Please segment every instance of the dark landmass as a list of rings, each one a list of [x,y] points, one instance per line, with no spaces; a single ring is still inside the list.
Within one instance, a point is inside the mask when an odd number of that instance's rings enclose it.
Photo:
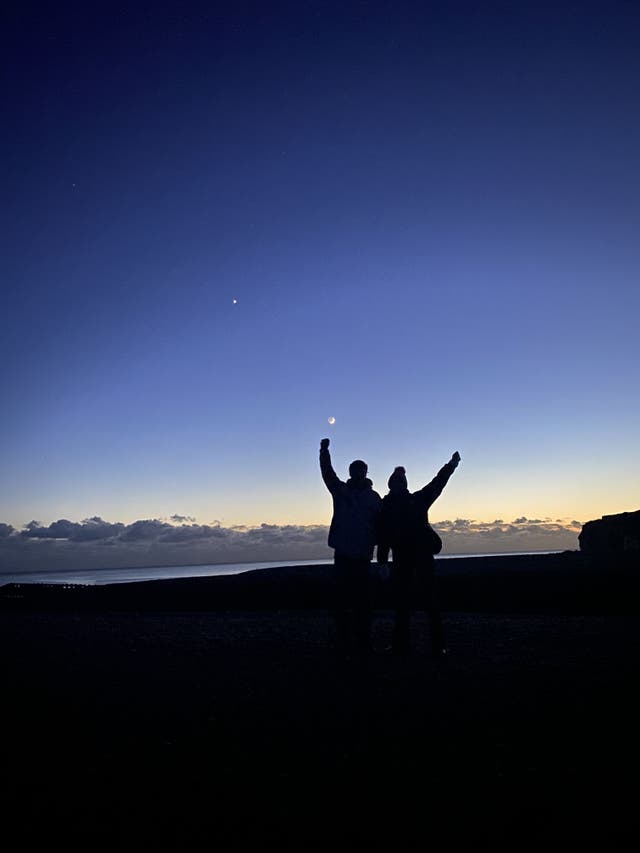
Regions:
[[[449,655],[435,660],[429,652],[427,619],[416,613],[412,626],[414,653],[405,660],[384,653],[393,629],[386,586],[379,584],[371,656],[366,666],[338,662],[331,652],[332,622],[327,604],[329,567],[263,570],[231,577],[60,589],[11,586],[2,588],[1,636],[3,693],[1,742],[4,834],[25,849],[42,846],[82,850],[334,850],[422,851],[435,844],[466,850],[571,850],[594,843],[608,850],[628,849],[638,832],[635,780],[639,758],[637,674],[639,661],[637,565],[631,560],[586,560],[580,553],[444,561],[439,564]]]
[[[640,510],[633,512],[627,512],[610,515],[606,515],[599,519],[586,522],[583,526],[579,538],[580,551],[589,554],[609,556],[615,554],[625,554],[635,552],[636,557],[640,560]]]
[[[576,613],[637,612],[640,589],[640,552],[608,556],[569,551],[555,554],[508,555],[464,558],[437,561],[439,595],[444,610],[480,612],[572,612]],[[234,575],[133,582],[102,585],[8,584],[0,588],[0,609],[107,610],[139,611],[170,610],[325,609],[331,606],[331,564],[260,569]],[[389,581],[378,579],[375,583],[375,607],[385,610],[391,606]]]

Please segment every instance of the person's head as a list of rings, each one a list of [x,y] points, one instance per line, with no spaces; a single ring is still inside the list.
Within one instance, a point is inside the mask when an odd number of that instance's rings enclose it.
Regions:
[[[361,460],[354,460],[349,466],[349,474],[352,479],[358,481],[364,480],[367,476],[368,468],[367,464]]]
[[[396,492],[406,490],[408,486],[405,469],[404,467],[398,465],[394,470],[388,481],[388,485],[390,492]]]

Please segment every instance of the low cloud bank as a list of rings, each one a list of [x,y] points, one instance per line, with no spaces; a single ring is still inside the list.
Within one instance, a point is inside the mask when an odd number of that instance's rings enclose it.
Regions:
[[[582,525],[581,521],[558,519],[529,519],[521,517],[509,522],[498,519],[492,522],[483,522],[465,519],[445,520],[434,524],[444,543],[443,553],[455,554],[476,553],[495,553],[525,551],[537,551],[574,550],[578,549],[578,538]]]
[[[285,525],[263,524],[253,527],[239,526],[223,527],[218,521],[199,525],[192,517],[176,514],[167,519],[142,519],[129,524],[107,522],[99,517],[87,518],[80,522],[60,519],[48,525],[33,521],[20,530],[0,522],[0,573],[180,565],[235,562],[321,559],[332,560],[333,552],[327,545],[328,528],[324,525]],[[577,549],[581,522],[558,519],[529,519],[521,517],[509,522],[498,519],[489,523],[466,519],[446,520],[434,524],[444,541],[443,554],[454,554]]]

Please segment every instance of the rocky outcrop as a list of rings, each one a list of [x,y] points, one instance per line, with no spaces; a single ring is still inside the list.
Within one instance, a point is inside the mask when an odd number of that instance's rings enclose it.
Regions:
[[[603,554],[637,552],[640,556],[640,510],[636,511],[604,516],[600,519],[587,522],[583,525],[582,530],[578,537],[581,551],[590,554]]]

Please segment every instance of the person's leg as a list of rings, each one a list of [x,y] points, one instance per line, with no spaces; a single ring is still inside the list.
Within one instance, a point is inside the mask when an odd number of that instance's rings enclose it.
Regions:
[[[430,627],[432,652],[437,655],[442,655],[446,652],[443,624],[437,590],[437,585],[435,573],[435,561],[433,555],[427,555],[424,559],[420,571],[422,584],[421,596],[424,609],[429,619]]]
[[[392,645],[392,649],[395,653],[404,654],[410,651],[410,623],[412,566],[408,555],[394,554],[392,565],[392,585],[394,602],[395,616]]]
[[[371,563],[369,559],[354,559],[352,563],[352,599],[354,619],[354,629],[356,648],[360,654],[366,654],[370,651],[371,639],[372,605],[371,574]]]
[[[348,654],[350,642],[349,617],[350,596],[349,573],[349,559],[335,553],[334,562],[333,587],[335,633],[336,651],[340,654]]]

